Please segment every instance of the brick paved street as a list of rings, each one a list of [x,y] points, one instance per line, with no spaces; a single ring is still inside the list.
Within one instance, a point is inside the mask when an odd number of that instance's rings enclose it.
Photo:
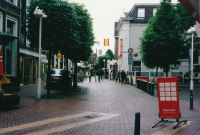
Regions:
[[[200,101],[199,94],[200,88],[195,88],[194,110],[189,110],[189,93],[186,88],[183,87],[179,92],[180,98],[180,110],[182,118],[179,120],[188,120],[187,124],[182,124],[177,128],[173,130],[174,123],[161,124],[154,128],[151,127],[160,120],[158,117],[158,100],[156,96],[151,96],[138,89],[134,86],[128,85],[129,84],[124,85],[105,79],[100,82],[95,82],[93,77],[91,82],[85,81],[77,85],[88,89],[89,93],[69,98],[55,99],[44,99],[38,100],[35,98],[37,94],[37,85],[21,86],[21,92],[18,93],[21,97],[20,105],[7,109],[4,111],[0,112],[0,135],[23,134],[36,135],[40,134],[43,135],[48,134],[63,135],[67,134],[68,135],[134,135],[135,113],[140,111],[141,119],[140,131],[142,135],[157,134],[161,134],[166,135],[170,134],[177,135],[200,135]],[[46,94],[45,86],[43,83],[42,88],[42,94]]]

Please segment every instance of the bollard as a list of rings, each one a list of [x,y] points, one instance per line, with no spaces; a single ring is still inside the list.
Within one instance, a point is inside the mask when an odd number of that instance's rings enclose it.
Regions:
[[[141,113],[137,112],[135,114],[135,124],[134,135],[140,135],[140,114]]]
[[[147,81],[144,81],[144,91],[147,92]]]
[[[129,79],[127,75],[126,80],[126,84],[129,84]]]
[[[142,80],[138,79],[138,88],[141,89],[140,85],[141,81]]]
[[[151,95],[154,96],[154,83],[152,81],[151,86]]]
[[[144,79],[143,84],[143,91],[146,92],[146,83]]]
[[[139,88],[139,80],[137,78],[137,88]]]
[[[143,80],[141,80],[140,87],[141,90],[143,90]]]
[[[142,80],[142,87],[141,85],[143,92],[144,90],[144,80]]]
[[[131,85],[133,85],[133,79],[131,75]]]
[[[151,94],[151,82],[149,82],[148,85],[148,94]]]

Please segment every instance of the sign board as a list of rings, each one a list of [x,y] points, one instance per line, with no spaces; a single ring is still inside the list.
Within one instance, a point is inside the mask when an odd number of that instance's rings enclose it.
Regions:
[[[200,38],[200,25],[196,20],[196,29],[197,37]]]
[[[62,55],[58,54],[57,56],[56,54],[56,59],[61,59],[62,57]]]
[[[123,39],[120,39],[120,57],[122,57],[123,47]]]
[[[159,113],[159,117],[162,118],[180,118],[179,100],[178,92],[177,79],[176,77],[158,77],[157,80],[157,89],[158,95]]]
[[[133,64],[133,54],[128,54],[128,64],[131,65]]]
[[[129,48],[128,51],[129,54],[131,54],[135,51],[131,48]]]

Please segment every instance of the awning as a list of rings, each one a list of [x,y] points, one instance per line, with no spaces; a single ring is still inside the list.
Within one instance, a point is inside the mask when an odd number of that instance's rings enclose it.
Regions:
[[[20,39],[20,37],[18,37],[8,34],[1,32],[0,33],[0,43],[4,44],[8,44],[6,43],[11,42],[15,39]]]

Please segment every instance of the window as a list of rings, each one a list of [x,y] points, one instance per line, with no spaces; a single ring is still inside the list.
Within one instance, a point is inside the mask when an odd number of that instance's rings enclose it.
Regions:
[[[15,5],[16,7],[17,5],[17,0],[6,0],[9,2]]]
[[[14,22],[7,20],[7,34],[13,35],[13,32]]]
[[[5,59],[6,57],[5,62],[5,68],[6,72],[5,70],[6,74],[11,75],[12,73],[12,43],[10,42],[9,41],[8,45],[5,46]]]
[[[14,36],[17,36],[17,23],[18,23],[17,19],[11,16],[7,15],[6,16],[6,33]]]
[[[13,3],[13,0],[8,0],[8,2]]]
[[[145,16],[145,8],[138,8],[138,18],[144,18]]]
[[[141,71],[141,61],[134,61],[134,64],[132,66],[132,71]]]
[[[155,8],[153,8],[153,17],[156,13],[157,9]]]
[[[5,62],[4,67],[6,75],[11,76],[17,76],[17,41],[16,39],[11,42],[11,41],[5,45]],[[6,19],[5,24],[6,24],[5,29],[6,27],[5,31],[6,33],[17,37],[18,35],[17,36],[17,31],[18,27],[17,29],[18,20],[15,18],[9,15],[6,15]]]
[[[3,32],[3,15],[1,11],[0,14],[0,32]]]

